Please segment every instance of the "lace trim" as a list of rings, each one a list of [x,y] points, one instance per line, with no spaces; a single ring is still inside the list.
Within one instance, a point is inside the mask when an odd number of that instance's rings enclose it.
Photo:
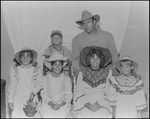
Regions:
[[[90,80],[83,76],[83,81],[84,81],[89,85],[93,87],[93,88],[99,86],[101,84],[106,83],[106,79],[108,78],[104,78],[100,80],[99,81],[94,83]]]
[[[123,82],[121,85],[121,80],[120,82],[119,78],[116,77],[115,79],[116,81],[121,87],[133,87],[134,86],[138,83],[139,79],[136,80],[135,78],[136,81],[132,82],[134,81],[131,82],[133,84],[130,86],[128,85],[130,84],[126,85],[128,84],[125,84],[129,82],[129,79],[122,79],[127,81],[124,81],[124,85]]]
[[[129,90],[124,90],[126,91],[122,90],[121,89],[117,84],[113,84],[112,81],[109,80],[111,85],[116,89],[116,91],[120,93],[121,94],[123,94],[128,95],[133,94],[142,89],[143,89],[144,85],[143,82],[140,86],[136,86],[135,89]]]
[[[25,95],[29,93],[31,91],[24,93],[22,92],[19,85],[19,79],[20,81],[19,73],[17,67],[14,67],[10,66],[10,69],[14,76],[16,80],[17,88],[18,86],[19,92],[20,92]],[[35,84],[37,76],[38,75],[40,70],[39,71],[40,67],[38,67],[34,69],[34,72],[32,76],[31,77],[31,82],[30,89],[31,89],[33,84]]]
[[[106,80],[108,76],[109,72],[109,67],[101,68],[100,70],[96,71],[91,70],[90,67],[82,67],[83,78],[83,82],[84,81],[89,85],[93,87],[96,87],[100,85],[101,84],[106,83]]]

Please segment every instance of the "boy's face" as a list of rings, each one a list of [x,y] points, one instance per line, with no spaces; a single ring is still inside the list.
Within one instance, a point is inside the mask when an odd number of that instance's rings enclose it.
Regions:
[[[98,55],[94,55],[94,57],[91,57],[90,60],[91,68],[95,69],[99,68],[100,63],[101,61],[99,57],[96,56]]]
[[[57,35],[52,36],[51,39],[53,44],[57,45],[61,43],[62,43],[62,37],[56,34]]]
[[[131,64],[132,64],[131,61],[127,61],[125,62],[121,62],[121,71],[125,76],[129,76],[131,73],[131,69],[132,71],[133,67]]]
[[[22,54],[20,59],[22,63],[22,65],[26,66],[30,64],[32,60],[31,55],[29,52],[25,52],[23,55]]]
[[[55,62],[52,67],[53,67],[53,71],[58,74],[59,73],[60,73],[63,67],[62,63],[59,61],[55,61]]]

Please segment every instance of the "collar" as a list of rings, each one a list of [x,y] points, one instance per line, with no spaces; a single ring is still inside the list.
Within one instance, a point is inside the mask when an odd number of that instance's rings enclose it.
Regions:
[[[54,47],[52,44],[51,47],[52,51],[53,49],[58,51],[62,51],[63,50],[63,46],[61,46],[61,50],[58,50],[55,48]]]
[[[92,36],[97,35],[97,34],[100,30],[101,29],[99,25],[97,25],[95,26],[96,32],[95,33],[91,35],[88,33],[84,31],[84,34],[88,36]]]
[[[21,64],[21,67],[25,69],[28,69],[33,65],[31,64],[27,66],[25,66]]]

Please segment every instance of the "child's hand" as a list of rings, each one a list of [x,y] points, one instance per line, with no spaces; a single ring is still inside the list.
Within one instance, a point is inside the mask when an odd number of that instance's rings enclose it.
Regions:
[[[88,102],[85,104],[85,107],[89,109],[90,110],[92,110],[92,104]]]
[[[62,104],[61,102],[60,107],[64,106],[66,103],[65,101],[62,101]]]
[[[33,108],[37,107],[36,106],[36,105],[32,100],[30,103],[29,101],[29,106],[31,106]]]
[[[14,109],[14,104],[12,103],[10,103],[8,104],[11,110],[13,111]]]
[[[35,95],[32,91],[29,98],[30,101],[31,99],[31,102],[34,98]]]
[[[95,112],[101,108],[101,106],[97,103],[99,102],[93,103],[95,104],[92,104],[88,102],[88,103],[85,104],[85,108],[86,107],[90,110],[94,112]]]
[[[57,110],[60,108],[60,104],[53,104],[55,105],[51,108],[56,111]]]
[[[49,106],[50,104],[51,108],[55,105],[54,104],[52,101],[49,101],[48,104]]]
[[[98,111],[101,107],[99,103],[97,102],[95,102],[92,106],[92,111],[94,112]]]
[[[137,113],[138,118],[141,118],[141,112],[140,109]]]

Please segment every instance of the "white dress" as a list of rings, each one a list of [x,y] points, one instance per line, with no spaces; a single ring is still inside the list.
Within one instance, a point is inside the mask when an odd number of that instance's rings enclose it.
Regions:
[[[108,102],[107,97],[109,89],[109,84],[108,80],[112,75],[112,70],[109,70],[109,73],[107,79],[106,77],[106,82],[101,84],[96,87],[94,87],[94,88],[89,85],[84,81],[83,82],[83,77],[81,71],[79,74],[77,80],[77,94],[75,104],[75,110],[81,110],[78,113],[77,117],[87,117],[96,118],[100,118],[105,117],[103,118],[108,118],[112,117],[112,109],[109,104],[109,100]],[[98,111],[94,112],[83,106],[88,102],[90,102],[92,104],[96,102],[96,101],[102,106]]]
[[[43,79],[45,83],[44,83],[45,85],[43,90],[41,91],[42,101],[41,115],[45,118],[59,117],[63,117],[63,118],[67,116],[69,113],[71,106],[71,102],[70,104],[72,97],[72,87],[70,79],[71,78],[67,76],[62,73],[60,76],[61,77],[52,77],[50,73],[46,75]],[[67,102],[66,103],[65,105],[61,107],[57,110],[56,111],[51,108],[48,104],[49,101],[51,101],[56,104],[56,103],[60,103],[59,104],[63,101]]]
[[[12,112],[12,118],[27,118],[23,110],[24,105],[26,105],[27,101],[29,98],[31,92],[37,93],[42,87],[43,86],[39,84],[37,80],[37,77],[40,71],[40,67],[38,67],[35,71],[35,67],[32,66],[26,69],[21,67],[21,66],[16,67],[17,69],[17,73],[15,70],[11,65],[9,69],[10,73],[10,83],[8,89],[8,103],[14,102],[14,110]],[[37,99],[38,98],[33,99],[36,101]]]
[[[111,105],[117,106],[116,107],[116,118],[136,118],[138,117],[137,110],[141,110],[145,108],[146,107],[146,103],[145,96],[143,88],[144,87],[143,82],[143,81],[136,78],[132,76],[126,77],[122,75],[119,76],[110,78],[112,79],[110,81],[111,86],[109,96],[110,94],[109,98]]]

